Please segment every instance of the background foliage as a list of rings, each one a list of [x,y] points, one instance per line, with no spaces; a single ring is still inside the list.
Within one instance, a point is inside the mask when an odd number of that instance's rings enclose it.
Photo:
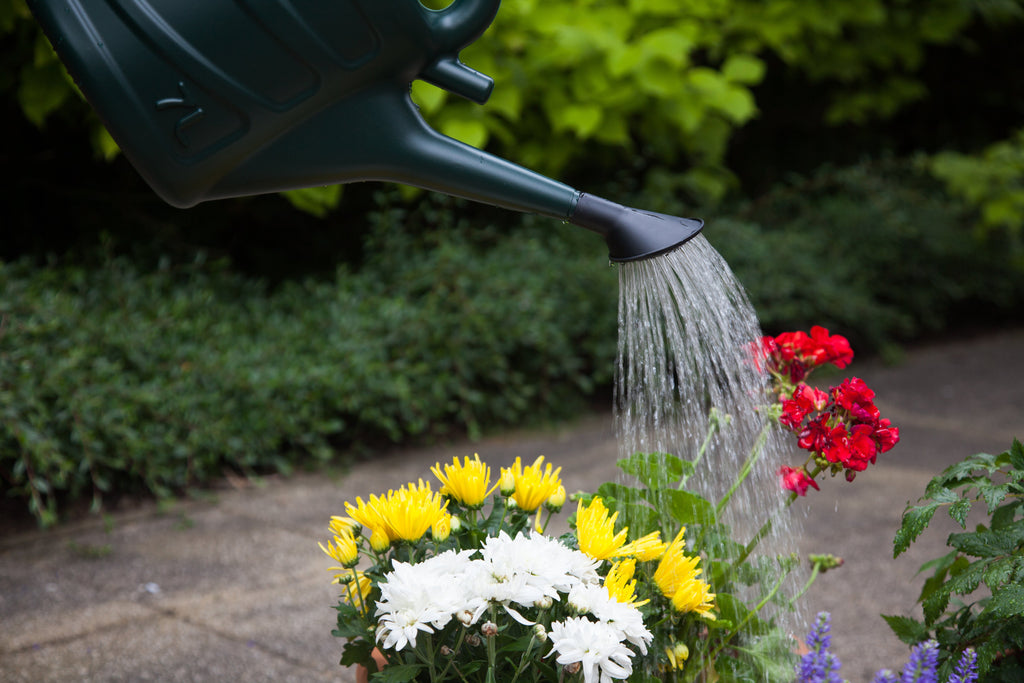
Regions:
[[[162,496],[199,484],[226,468],[249,473],[329,457],[337,451],[564,416],[609,392],[615,342],[615,276],[598,238],[584,231],[446,198],[362,184],[210,203],[183,212],[163,205],[128,164],[73,86],[21,0],[0,0],[0,120],[8,134],[0,153],[8,172],[0,194],[0,489],[49,524],[67,501],[145,490]],[[1024,149],[1024,3],[1019,0],[548,0],[506,0],[486,37],[463,52],[463,61],[497,79],[493,100],[483,108],[417,82],[413,92],[427,119],[442,131],[618,202],[708,220],[706,234],[746,285],[768,333],[823,323],[867,351],[886,352],[929,333],[1021,319]]]

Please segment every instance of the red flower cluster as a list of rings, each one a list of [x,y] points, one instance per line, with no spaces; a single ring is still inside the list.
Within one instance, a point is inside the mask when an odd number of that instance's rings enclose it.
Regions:
[[[827,468],[835,474],[844,470],[849,481],[876,461],[878,454],[888,451],[899,441],[899,430],[887,419],[881,418],[879,410],[874,404],[874,392],[859,378],[851,378],[826,392],[808,385],[803,381],[814,368],[829,363],[845,369],[854,356],[846,337],[830,335],[827,329],[815,325],[809,333],[789,332],[762,339],[762,346],[768,369],[776,381],[775,389],[781,404],[780,423],[797,436],[799,447],[811,453],[807,465],[813,460],[817,466],[813,475],[808,472],[806,465],[796,468],[784,466],[778,472],[783,487],[803,497],[809,487],[819,488],[813,477]]]
[[[874,393],[860,378],[849,378],[837,387],[833,387],[828,395],[829,401],[821,412],[801,426],[788,423],[784,420],[790,412],[786,407],[798,401],[783,399],[783,414],[779,421],[798,434],[798,444],[801,448],[821,456],[831,465],[840,465],[846,472],[849,480],[875,462],[878,454],[890,450],[899,440],[898,428],[891,426],[890,420],[880,417],[878,408],[873,403]]]
[[[853,352],[847,339],[840,335],[830,335],[828,329],[818,326],[813,326],[809,335],[803,331],[785,332],[775,337],[762,337],[763,354],[767,358],[769,371],[794,383],[801,382],[812,369],[830,362],[842,370],[853,360]]]

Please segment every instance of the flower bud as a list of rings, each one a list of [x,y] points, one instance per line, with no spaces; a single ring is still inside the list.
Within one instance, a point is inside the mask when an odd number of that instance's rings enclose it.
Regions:
[[[669,662],[669,668],[677,670],[683,669],[685,663],[689,656],[689,648],[683,642],[677,642],[672,645],[665,648],[665,652]]]
[[[442,645],[440,649],[440,654],[443,656],[449,656],[454,652],[450,647],[446,645]]]
[[[539,642],[543,643],[547,641],[548,636],[547,631],[543,624],[534,624],[533,631],[533,635]]]
[[[499,488],[501,495],[507,498],[512,495],[516,490],[515,479],[512,470],[507,468],[502,468],[499,480]]]
[[[484,636],[489,638],[497,635],[498,631],[498,626],[493,622],[489,621],[484,623],[481,627],[481,632]]]
[[[567,494],[564,486],[559,486],[557,490],[551,495],[545,503],[546,509],[553,513],[559,512],[565,503]]]
[[[553,601],[551,597],[547,596],[543,596],[534,602],[534,606],[542,610],[546,610],[551,608]]]
[[[573,662],[568,664],[564,667],[565,671],[568,675],[576,675],[581,669],[581,662]]]
[[[817,565],[819,572],[823,573],[829,570],[841,567],[844,563],[843,558],[828,554],[811,554],[807,557],[812,566]]]
[[[432,526],[431,531],[433,539],[437,542],[443,542],[450,536],[452,518],[451,515],[445,514],[440,517]]]
[[[388,537],[387,532],[382,529],[374,529],[370,538],[370,546],[374,551],[379,553],[386,552],[390,546],[390,540]]]
[[[467,627],[471,625],[473,621],[473,615],[471,611],[467,610],[460,610],[456,615],[456,617],[460,623]]]
[[[482,639],[477,635],[472,633],[467,635],[465,640],[467,645],[474,647],[481,645]]]

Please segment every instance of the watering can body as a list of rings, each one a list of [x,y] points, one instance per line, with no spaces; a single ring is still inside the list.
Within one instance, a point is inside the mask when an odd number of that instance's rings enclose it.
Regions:
[[[184,208],[206,200],[330,184],[369,180],[402,182],[511,209],[570,220],[608,236],[617,223],[635,222],[632,209],[584,195],[566,185],[437,133],[425,123],[409,96],[411,81],[421,79],[482,104],[488,98],[494,81],[460,62],[459,51],[482,35],[494,18],[501,0],[456,0],[444,10],[429,10],[416,0],[27,0],[30,7],[73,78],[125,154],[148,183],[167,203]],[[623,254],[651,250],[626,234]],[[700,228],[687,222],[683,228],[694,233]],[[686,220],[660,216],[658,222]]]

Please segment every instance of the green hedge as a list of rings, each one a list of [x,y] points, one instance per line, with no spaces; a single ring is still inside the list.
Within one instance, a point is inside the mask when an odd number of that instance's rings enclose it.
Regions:
[[[141,491],[167,497],[229,469],[245,472],[278,469],[312,458],[327,460],[340,448],[425,437],[453,428],[476,432],[485,426],[568,415],[597,387],[609,383],[615,340],[615,279],[598,254],[595,260],[526,236],[485,251],[470,243],[450,242],[388,271],[339,272],[333,281],[291,283],[269,292],[263,284],[205,264],[145,273],[121,257],[99,268],[35,267],[25,262],[0,264],[0,473],[6,494],[24,499],[43,525],[54,522],[65,499],[93,496],[96,507],[106,493]]]

